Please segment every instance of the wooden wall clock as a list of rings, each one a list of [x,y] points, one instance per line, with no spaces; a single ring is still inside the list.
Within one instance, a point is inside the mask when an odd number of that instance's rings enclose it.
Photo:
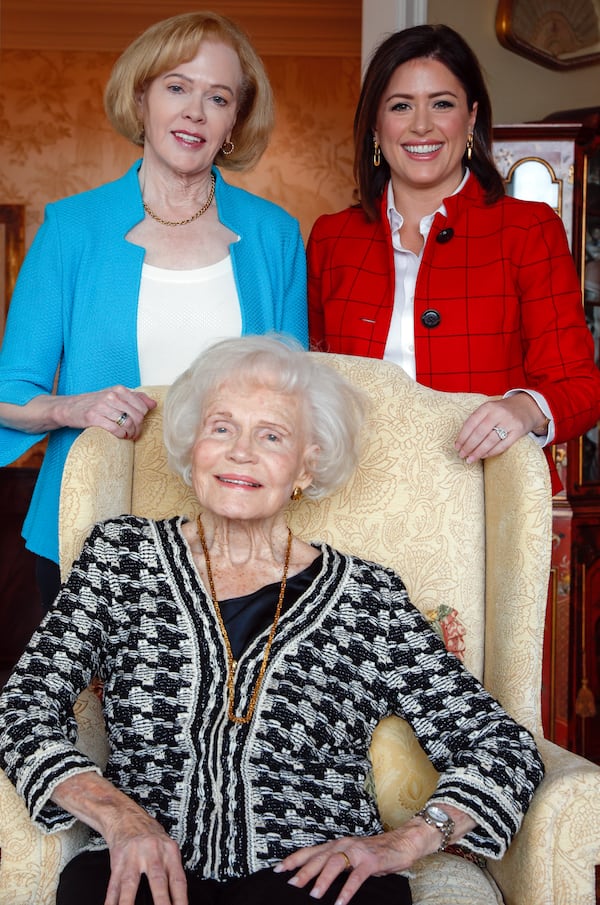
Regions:
[[[591,65],[600,61],[600,0],[499,0],[496,17],[496,33],[501,45],[535,62],[553,69],[565,69]]]

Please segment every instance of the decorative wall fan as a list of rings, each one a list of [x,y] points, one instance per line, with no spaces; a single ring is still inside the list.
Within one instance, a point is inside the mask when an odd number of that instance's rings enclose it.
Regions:
[[[564,69],[584,66],[600,62],[600,0],[499,0],[496,17],[496,33],[500,43],[509,49],[549,68]]]

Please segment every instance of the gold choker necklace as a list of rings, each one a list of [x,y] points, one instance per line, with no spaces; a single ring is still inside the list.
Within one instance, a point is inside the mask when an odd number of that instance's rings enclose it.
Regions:
[[[215,590],[210,559],[203,526],[201,516],[197,517],[197,529],[205,560],[206,570],[213,604],[226,649],[228,672],[227,677],[228,699],[228,718],[234,723],[245,724],[250,722],[256,705],[259,692],[265,673],[271,649],[281,612],[286,586],[293,536],[291,531],[288,527],[288,539],[279,596],[274,618],[266,644],[258,677],[251,694],[247,713],[241,717],[234,713],[235,684],[235,671],[237,665],[235,661]]]
[[[166,220],[160,217],[143,201],[143,208],[148,215],[157,222],[165,226],[174,227],[186,225],[196,220],[206,212],[210,206],[213,200],[215,192],[215,186],[216,180],[214,174],[211,174],[211,186],[207,200],[199,210],[190,217],[179,221],[172,221]]]

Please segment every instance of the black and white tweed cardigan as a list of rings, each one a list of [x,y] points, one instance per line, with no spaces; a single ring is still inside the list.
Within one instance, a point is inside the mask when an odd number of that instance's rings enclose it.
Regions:
[[[95,768],[73,745],[76,730],[70,706],[94,674],[105,680],[104,704],[111,755],[104,775],[158,819],[181,848],[184,866],[206,877],[240,876],[271,864],[296,848],[341,836],[381,832],[376,807],[365,788],[371,734],[379,719],[393,712],[407,719],[441,776],[434,798],[465,809],[480,825],[463,840],[464,846],[485,856],[500,857],[518,826],[544,770],[530,734],[514,723],[440,641],[411,603],[400,578],[388,569],[340,553],[323,544],[323,566],[314,583],[281,617],[253,719],[248,725],[233,724],[227,718],[226,653],[215,615],[180,529],[181,518],[158,522],[127,516],[95,526],[56,604],[32,639],[0,699],[1,765],[23,796],[35,820],[48,831],[64,828],[74,819],[49,800],[54,787],[66,777]],[[244,713],[261,663],[265,634],[250,644],[237,665],[236,710]]]

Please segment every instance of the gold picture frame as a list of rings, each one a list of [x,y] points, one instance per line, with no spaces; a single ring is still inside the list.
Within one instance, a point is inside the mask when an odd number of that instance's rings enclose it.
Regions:
[[[25,204],[0,204],[0,238],[3,234],[3,240],[0,244],[0,285],[3,289],[1,302],[0,327],[0,339],[3,333],[10,301],[25,252]]]
[[[600,0],[499,0],[497,9],[495,26],[498,39],[502,45],[534,62],[553,69],[569,69],[591,65],[600,61]]]

